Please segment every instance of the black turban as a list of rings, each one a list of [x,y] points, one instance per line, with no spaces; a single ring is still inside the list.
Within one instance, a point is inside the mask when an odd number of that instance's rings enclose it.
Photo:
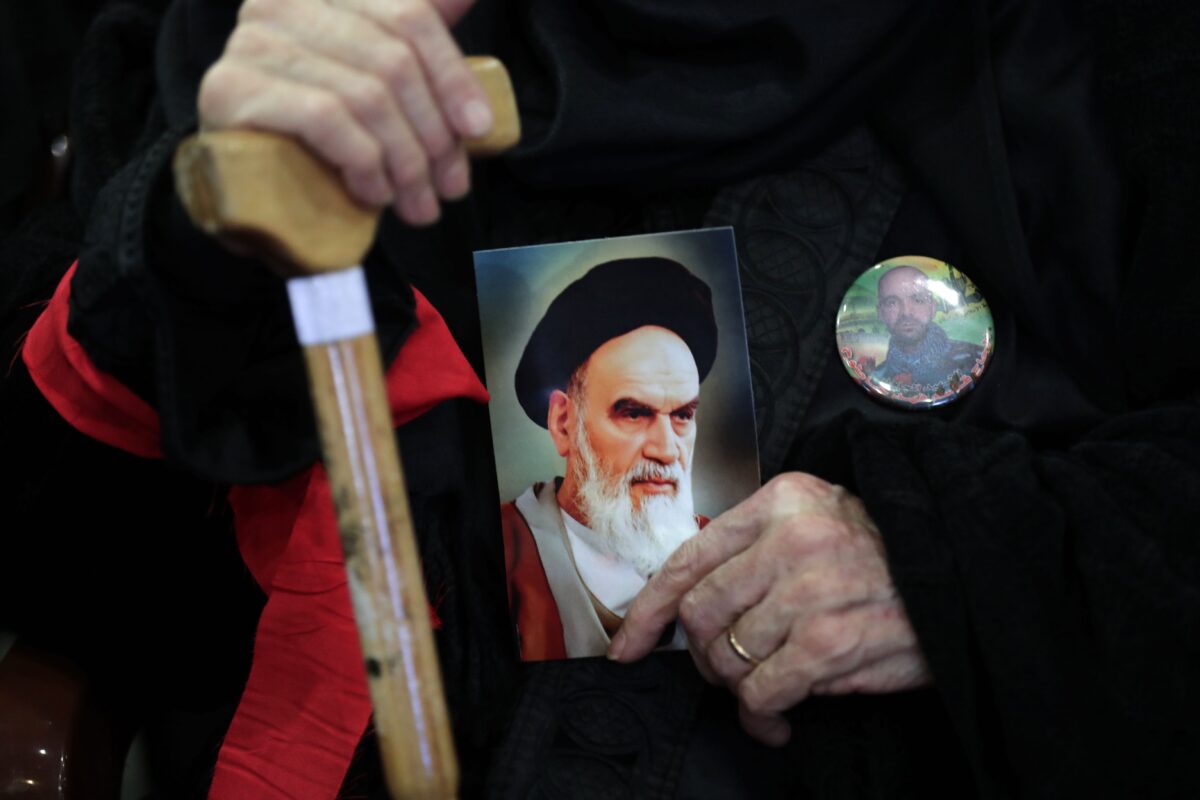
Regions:
[[[556,389],[564,390],[572,374],[604,343],[643,326],[660,326],[677,334],[687,344],[696,363],[700,381],[704,380],[714,363],[718,338],[710,287],[677,262],[661,257],[619,259],[597,265],[557,295],[530,336],[515,373],[515,388],[521,406],[533,422],[546,427],[550,394]]]

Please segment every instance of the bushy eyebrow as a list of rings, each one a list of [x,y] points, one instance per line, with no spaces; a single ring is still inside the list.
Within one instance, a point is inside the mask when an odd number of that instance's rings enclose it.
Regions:
[[[657,409],[650,405],[636,399],[627,397],[621,398],[614,402],[611,408],[613,413],[623,413],[637,411],[653,414],[659,413]],[[689,402],[670,411],[671,414],[677,414],[682,412],[694,414],[698,408],[700,400],[698,396]]]
[[[697,397],[689,402],[675,409],[670,413],[674,414],[685,413],[692,415],[696,413],[700,403],[700,398]]]
[[[627,397],[616,400],[612,406],[613,413],[622,413],[636,411],[646,412],[652,414],[657,413],[656,409],[646,403]]]

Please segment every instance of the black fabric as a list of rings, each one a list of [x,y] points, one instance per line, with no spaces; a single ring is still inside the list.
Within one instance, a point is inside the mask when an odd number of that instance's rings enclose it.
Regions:
[[[1188,765],[1196,747],[1196,693],[1186,687],[1196,670],[1197,568],[1192,520],[1197,496],[1194,411],[1182,409],[1146,413],[1099,428],[1067,452],[1036,452],[1015,434],[992,434],[964,425],[871,425],[854,413],[814,435],[788,459],[789,466],[836,478],[863,496],[874,519],[885,519],[889,564],[984,796],[1155,796],[1187,796],[1195,791],[1198,779]],[[1172,508],[1168,497],[1188,498]]]
[[[468,19],[467,43],[494,50],[522,79],[515,84],[522,112],[523,142],[509,163],[521,180],[542,187],[617,188],[641,194],[722,185],[750,175],[782,170],[841,136],[880,98],[903,80],[910,61],[933,52],[958,31],[949,26],[955,2],[845,3],[810,8],[785,0],[735,4],[719,0],[679,3],[668,0],[594,0],[568,4],[535,0],[492,4],[479,22],[512,34],[501,38],[477,35]]]
[[[65,423],[41,396],[21,362],[6,362],[0,393],[0,449],[7,461],[0,493],[4,514],[0,543],[0,628],[30,645],[65,657],[84,671],[113,725],[114,749],[141,728],[148,734],[146,758],[165,797],[192,797],[209,779],[217,746],[231,718],[249,671],[251,647],[263,597],[241,560],[232,533],[232,517],[221,488],[88,439]],[[84,750],[73,750],[72,757],[87,758]]]
[[[69,132],[68,108],[74,61],[89,20],[101,4],[101,0],[47,0],[39,3],[9,3],[0,7],[0,116],[5,122],[0,128],[0,236],[8,234],[30,213],[58,196],[61,160],[51,155],[51,142]]]
[[[498,796],[606,798],[673,795],[681,775],[704,686],[684,653],[653,657],[627,669],[596,658],[567,662],[544,662],[525,666],[518,705],[508,720],[504,744],[495,757],[489,779],[489,793]]]
[[[756,747],[736,730],[733,700],[722,690],[701,688],[682,657],[659,657],[636,671],[571,662],[516,669],[511,640],[497,629],[503,572],[482,410],[461,408],[429,420],[413,485],[430,485],[427,575],[452,598],[441,644],[470,793],[551,797],[611,789],[648,797],[1195,796],[1200,653],[1200,555],[1193,522],[1200,499],[1199,351],[1187,345],[1197,324],[1200,155],[1196,138],[1200,10],[1183,0],[1054,4],[1009,0],[936,3],[512,2],[481,2],[459,32],[469,50],[497,52],[513,70],[527,134],[510,158],[476,167],[476,192],[429,232],[410,232],[389,220],[367,267],[390,354],[410,324],[407,276],[437,303],[477,369],[481,364],[468,249],[692,227],[705,220],[733,223],[739,241],[757,386],[765,473],[804,468],[859,493],[884,534],[891,569],[934,673],[936,689],[899,696],[807,700],[790,713],[797,736],[783,752]],[[288,395],[301,376],[277,283],[198,238],[177,215],[162,168],[173,137],[188,129],[198,75],[219,51],[238,4],[179,0],[158,29],[157,66],[145,60],[158,19],[132,7],[108,31],[129,64],[109,73],[133,86],[120,120],[108,120],[89,89],[97,153],[80,158],[76,202],[90,220],[71,326],[96,361],[160,406],[170,463],[205,478],[263,480],[288,474],[315,456],[309,410]],[[956,263],[982,288],[996,318],[997,351],[988,375],[965,400],[921,416],[876,405],[846,377],[833,355],[832,310],[847,282],[877,259],[904,254],[927,254]],[[605,738],[611,726],[578,711],[581,696],[604,716],[617,707],[671,730],[625,750]],[[2,418],[40,427],[51,423],[16,404]],[[138,475],[126,459],[94,468]],[[163,557],[199,581],[179,553]],[[96,503],[97,515],[117,519],[122,510]]]

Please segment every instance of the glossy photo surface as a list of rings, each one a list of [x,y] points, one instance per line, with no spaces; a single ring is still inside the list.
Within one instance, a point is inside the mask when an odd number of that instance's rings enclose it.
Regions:
[[[837,314],[836,339],[840,357],[851,378],[876,399],[901,407],[914,409],[933,408],[953,401],[973,388],[984,375],[995,349],[995,328],[988,304],[970,278],[950,264],[927,257],[907,256],[887,260],[865,271],[850,287]]]

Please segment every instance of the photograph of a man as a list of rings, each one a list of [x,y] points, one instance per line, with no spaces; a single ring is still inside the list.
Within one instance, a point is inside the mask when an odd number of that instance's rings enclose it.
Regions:
[[[563,478],[536,483],[501,509],[512,602],[524,658],[539,659],[603,653],[633,596],[676,548],[700,528],[694,509],[691,474],[701,385],[712,365],[719,340],[709,287],[676,262],[661,258],[621,259],[596,266],[554,299],[530,338],[516,372],[516,393],[530,420],[546,428],[558,454],[565,459]],[[568,649],[564,629],[569,627],[574,641]],[[554,603],[558,613],[547,613],[546,603]],[[637,285],[643,290],[631,295],[629,286]]]
[[[982,346],[970,342],[951,339],[944,329],[933,320],[938,307],[938,299],[934,289],[942,289],[942,284],[932,281],[923,271],[913,266],[904,265],[889,268],[879,280],[876,310],[879,319],[887,328],[889,335],[885,359],[871,374],[874,379],[893,383],[932,386],[946,383],[952,376],[969,374],[982,352]]]
[[[723,347],[743,371],[740,405],[752,410],[742,324],[736,319],[727,344],[718,323],[712,288],[677,257],[636,255],[588,263],[579,258],[570,282],[537,305],[515,351],[515,366],[510,371],[488,362],[489,387],[498,408],[493,415],[493,437],[501,441],[519,431],[531,447],[549,444],[550,457],[522,469],[523,483],[514,485],[512,447],[497,446],[497,470],[501,483],[501,518],[510,608],[523,661],[603,655],[634,597],[673,551],[708,522],[697,508],[695,481],[701,426],[710,407],[706,382]],[[511,392],[525,423],[503,426],[503,396]],[[721,456],[719,428],[709,428],[700,461]],[[713,398],[712,412],[729,417],[728,400]],[[737,477],[749,492],[755,488],[757,471]],[[752,424],[739,435],[753,438]]]

